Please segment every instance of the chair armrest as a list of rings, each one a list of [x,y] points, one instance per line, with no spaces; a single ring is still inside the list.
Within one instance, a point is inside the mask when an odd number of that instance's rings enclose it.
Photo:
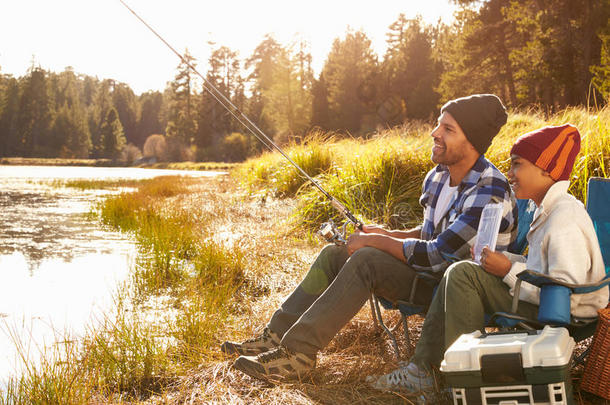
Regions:
[[[610,275],[607,275],[598,282],[586,284],[574,284],[565,282],[544,274],[530,270],[525,270],[517,275],[519,279],[540,288],[545,285],[557,285],[565,287],[571,290],[575,294],[582,294],[596,291],[606,286],[610,285]]]

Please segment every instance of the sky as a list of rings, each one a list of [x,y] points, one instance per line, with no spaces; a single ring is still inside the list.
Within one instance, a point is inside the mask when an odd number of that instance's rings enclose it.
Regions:
[[[287,45],[299,35],[310,43],[314,72],[319,73],[336,37],[343,37],[348,28],[363,30],[371,40],[375,51],[381,57],[385,51],[385,37],[389,25],[396,20],[402,11],[409,19],[420,14],[426,23],[434,23],[440,18],[447,23],[451,21],[455,6],[448,0],[350,0],[312,0],[295,2],[290,0],[221,0],[212,1],[178,0],[125,0],[128,5],[181,53],[186,49],[197,59],[200,73],[205,74],[207,60],[210,54],[210,41],[238,51],[241,59],[246,59],[269,32],[282,44]],[[179,59],[117,0],[0,0],[2,19],[0,26],[0,73],[18,77],[24,75],[33,62],[44,69],[59,72],[70,66],[77,72],[101,78],[110,78],[129,84],[137,94],[151,90],[162,90],[175,75]]]

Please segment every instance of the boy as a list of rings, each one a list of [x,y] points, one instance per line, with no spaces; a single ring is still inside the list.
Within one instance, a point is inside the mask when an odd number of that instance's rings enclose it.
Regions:
[[[511,167],[507,175],[517,199],[533,199],[537,207],[528,235],[529,253],[527,257],[504,252],[494,252],[487,248],[483,251],[480,265],[470,261],[458,262],[449,267],[440,283],[425,320],[419,342],[409,364],[379,378],[369,377],[369,381],[377,389],[399,389],[417,391],[433,387],[433,379],[429,370],[439,366],[446,349],[462,334],[484,328],[484,313],[510,312],[513,290],[517,279],[516,275],[526,269],[535,270],[570,283],[581,284],[597,282],[605,276],[605,269],[593,224],[580,201],[567,193],[570,173],[580,148],[580,134],[575,127],[567,124],[559,127],[546,127],[526,134],[517,139],[511,150]],[[571,313],[576,316],[595,317],[597,309],[605,307],[608,302],[608,287],[591,293],[571,296]],[[520,293],[518,314],[535,319],[538,312],[539,288],[523,282]]]

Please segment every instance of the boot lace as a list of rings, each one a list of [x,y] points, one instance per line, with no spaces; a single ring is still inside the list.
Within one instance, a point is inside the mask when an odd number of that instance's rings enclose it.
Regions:
[[[408,375],[408,370],[404,367],[400,367],[391,373],[386,376],[387,381],[389,385],[401,387],[413,388],[412,384],[409,380]]]
[[[290,355],[288,351],[284,348],[282,347],[278,347],[278,348],[270,350],[270,351],[263,353],[261,353],[258,357],[259,362],[262,363],[268,363],[275,360],[282,358],[288,358]]]

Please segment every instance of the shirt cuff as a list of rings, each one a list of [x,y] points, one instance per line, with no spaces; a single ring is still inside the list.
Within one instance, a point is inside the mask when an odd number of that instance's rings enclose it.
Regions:
[[[527,264],[523,262],[518,261],[511,264],[511,268],[508,273],[504,276],[503,281],[505,283],[510,287],[512,291],[518,279],[517,275],[522,271],[526,270]]]
[[[417,244],[417,239],[409,238],[410,239],[406,239],[403,243],[403,254],[408,263],[408,261],[413,254],[415,246],[416,242]]]

